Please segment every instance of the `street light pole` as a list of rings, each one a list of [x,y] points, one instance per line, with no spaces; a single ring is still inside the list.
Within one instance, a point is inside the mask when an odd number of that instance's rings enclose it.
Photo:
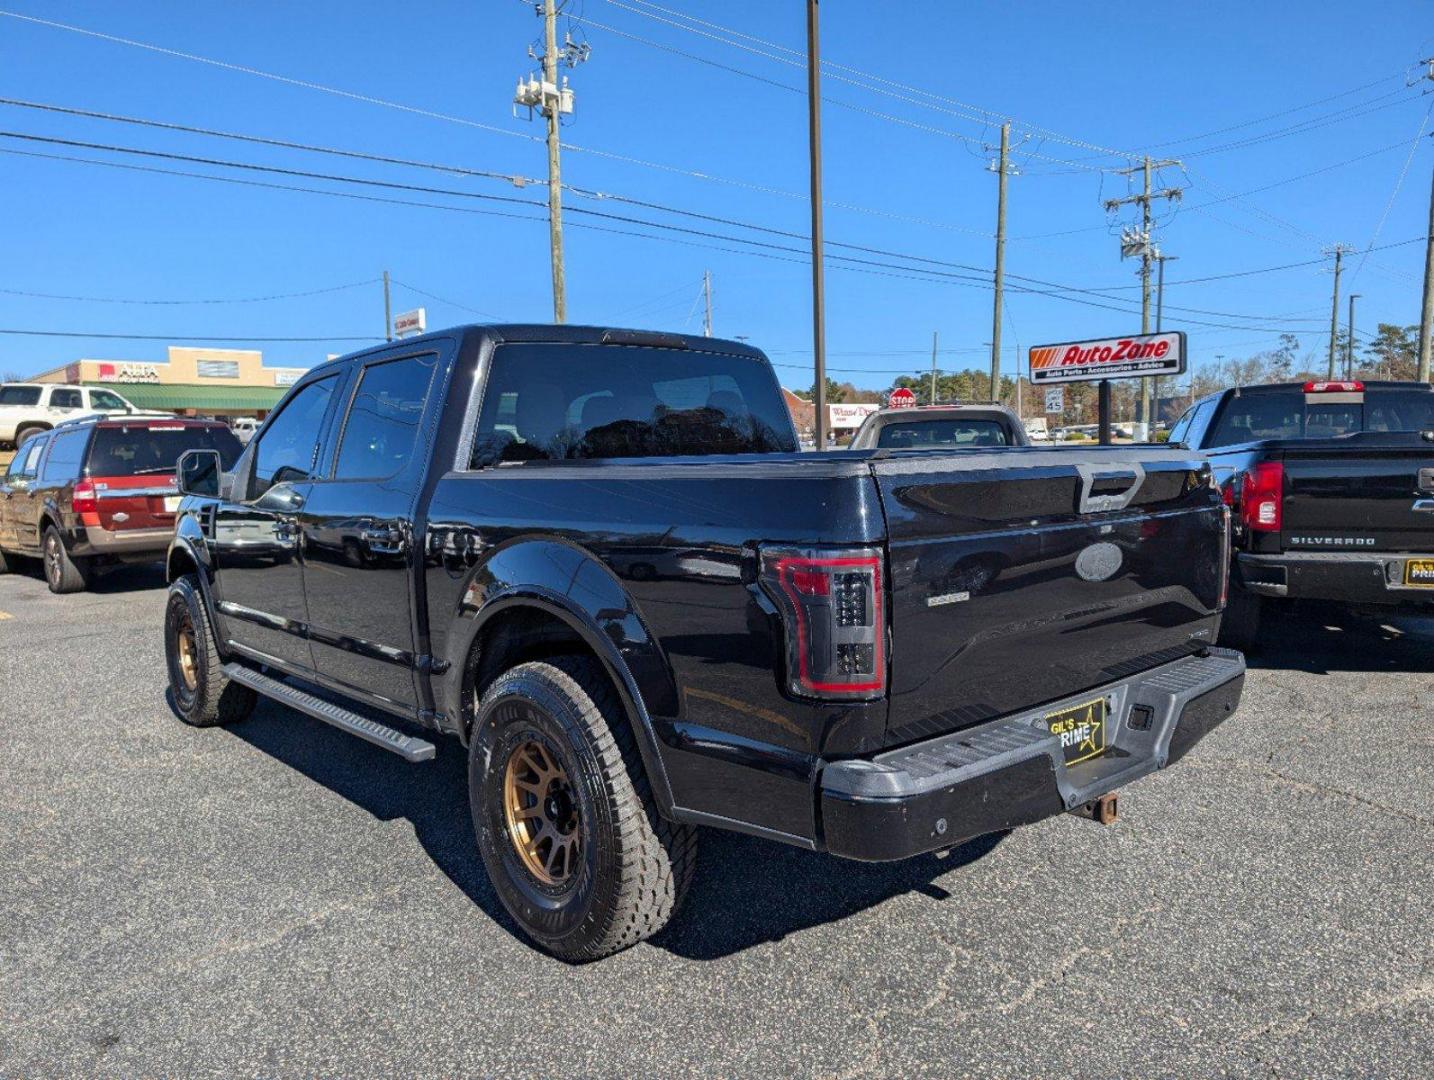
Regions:
[[[1354,326],[1355,302],[1362,294],[1351,293],[1348,298],[1349,312],[1348,316],[1345,367],[1345,379],[1352,379],[1354,351]]]

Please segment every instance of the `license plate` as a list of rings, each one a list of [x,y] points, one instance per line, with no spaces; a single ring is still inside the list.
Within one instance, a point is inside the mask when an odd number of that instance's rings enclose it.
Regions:
[[[1103,697],[1046,714],[1044,719],[1050,733],[1060,738],[1065,764],[1070,765],[1100,757],[1107,749],[1106,733],[1107,725],[1106,702]]]
[[[174,496],[167,496],[163,498],[164,511],[171,513],[178,511],[182,496],[176,495]]]
[[[1434,588],[1434,559],[1411,559],[1406,562],[1404,580],[1406,586]]]

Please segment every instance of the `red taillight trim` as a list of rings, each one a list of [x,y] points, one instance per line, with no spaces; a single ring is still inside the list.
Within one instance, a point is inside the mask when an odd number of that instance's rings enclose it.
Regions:
[[[72,510],[77,513],[96,513],[98,508],[95,484],[90,480],[80,480],[75,483],[72,493]]]
[[[882,559],[880,555],[844,557],[825,557],[783,556],[772,563],[780,586],[790,602],[797,622],[796,638],[798,661],[797,683],[804,689],[816,693],[858,694],[884,690],[886,685],[884,646],[885,630],[885,614],[882,590]],[[817,682],[810,676],[810,661],[807,650],[808,627],[802,600],[788,571],[798,567],[862,567],[872,571],[873,591],[874,679],[867,683],[837,683]]]
[[[1365,388],[1363,381],[1353,380],[1338,381],[1334,380],[1316,380],[1303,383],[1303,393],[1318,393],[1363,392]]]
[[[1241,519],[1246,529],[1253,532],[1278,533],[1282,530],[1283,490],[1284,485],[1283,468],[1281,462],[1260,462],[1244,474],[1240,502]],[[1263,505],[1269,505],[1272,509],[1269,521],[1261,521],[1260,512]]]

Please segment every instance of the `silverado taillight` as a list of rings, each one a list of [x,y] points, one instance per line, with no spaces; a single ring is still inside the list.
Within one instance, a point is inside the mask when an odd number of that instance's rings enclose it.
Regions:
[[[74,512],[80,514],[97,512],[97,501],[95,485],[89,480],[79,480],[74,484],[72,496],[72,508]]]
[[[787,659],[787,688],[792,694],[830,698],[869,698],[881,696],[886,687],[885,640],[885,615],[882,588],[883,559],[879,549],[863,548],[837,551],[805,549],[763,549],[761,556],[761,577],[766,591],[782,612]]]
[[[1283,468],[1279,462],[1262,462],[1255,465],[1252,470],[1245,473],[1240,498],[1241,515],[1243,524],[1249,531],[1278,533],[1282,526]]]

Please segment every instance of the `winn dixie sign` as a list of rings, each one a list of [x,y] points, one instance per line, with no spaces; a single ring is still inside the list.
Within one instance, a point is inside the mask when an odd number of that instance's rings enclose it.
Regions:
[[[1186,365],[1185,333],[1177,331],[1164,333],[1036,346],[1029,352],[1030,380],[1035,384],[1174,374],[1183,373]]]

